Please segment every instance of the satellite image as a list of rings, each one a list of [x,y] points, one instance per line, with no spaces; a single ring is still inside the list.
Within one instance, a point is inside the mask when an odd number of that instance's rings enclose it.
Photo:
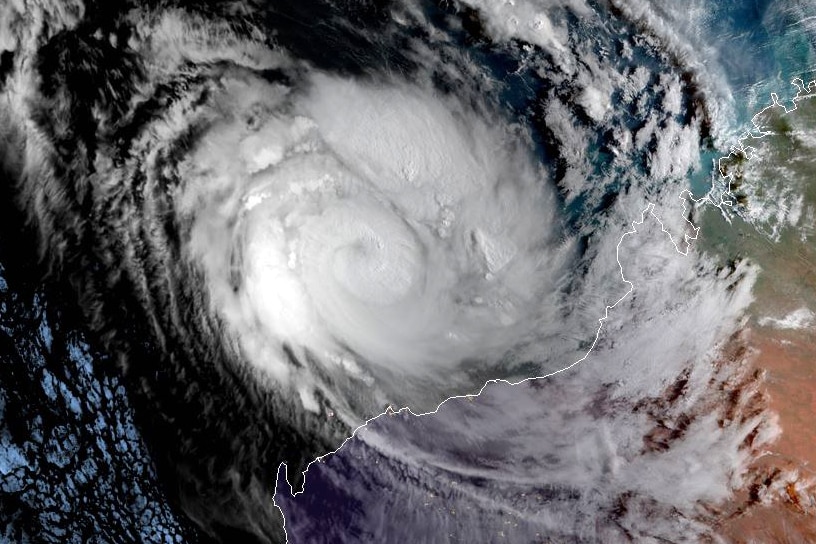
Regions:
[[[816,543],[816,1],[805,0],[0,0],[0,543],[399,543]]]

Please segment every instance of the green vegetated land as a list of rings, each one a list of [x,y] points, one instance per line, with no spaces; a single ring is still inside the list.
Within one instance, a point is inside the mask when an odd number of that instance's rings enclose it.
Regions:
[[[730,225],[718,210],[708,208],[701,219],[702,234],[700,249],[719,256],[724,266],[736,259],[747,257],[762,268],[755,293],[757,298],[755,305],[765,314],[786,312],[803,307],[816,308],[816,208],[816,94],[797,101],[797,108],[787,111],[781,106],[767,108],[753,119],[757,127],[752,137],[745,139],[746,153],[733,153],[720,161],[720,174],[731,175],[731,187],[734,197],[734,208],[744,219],[736,216]]]

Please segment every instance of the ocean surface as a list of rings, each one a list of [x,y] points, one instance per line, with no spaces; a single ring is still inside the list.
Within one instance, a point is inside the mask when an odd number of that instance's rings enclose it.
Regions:
[[[0,536],[10,542],[618,542],[773,541],[781,534],[807,542],[816,528],[808,419],[816,407],[816,381],[809,366],[816,313],[812,144],[816,118],[806,84],[815,78],[816,7],[794,0],[665,3],[640,1],[330,3],[98,4],[0,6],[0,111],[3,187],[0,229]],[[493,321],[449,321],[469,342],[444,344],[442,316],[460,314],[441,305],[359,318],[319,280],[306,280],[330,333],[300,327],[299,301],[267,289],[267,218],[296,208],[324,218],[336,194],[358,198],[356,160],[371,178],[420,175],[437,149],[443,150],[427,170],[445,179],[392,206],[424,210],[423,194],[464,194],[454,222],[492,216],[526,259],[511,287],[535,296],[511,298],[508,334],[493,338]],[[431,218],[393,222],[375,209],[379,198],[355,200],[329,228],[316,227],[303,239],[327,243],[362,216],[384,237],[334,263],[340,283],[359,289],[350,270],[393,237],[401,242],[374,270],[396,259],[405,275],[370,277],[359,297],[399,297],[423,263],[447,263],[442,250],[415,257],[404,230]],[[469,246],[497,275],[507,246],[474,233]],[[484,181],[490,198],[469,196],[467,185],[492,166],[506,185]],[[397,315],[408,335],[381,328],[383,343],[364,334]],[[431,362],[447,349],[468,365],[435,367]],[[344,169],[327,195],[308,184]],[[258,299],[276,310],[246,318]],[[512,222],[484,201],[501,202],[514,213]],[[231,184],[242,175],[254,180],[247,190]],[[253,129],[265,137],[232,142]],[[295,188],[281,196],[272,190],[283,182]],[[270,183],[261,177],[282,160]],[[283,338],[276,352],[264,342]],[[301,194],[321,194],[303,205]]]

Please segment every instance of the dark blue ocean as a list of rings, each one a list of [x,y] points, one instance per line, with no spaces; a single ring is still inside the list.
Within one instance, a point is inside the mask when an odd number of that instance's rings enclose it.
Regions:
[[[45,270],[37,254],[34,233],[27,231],[21,216],[14,211],[8,187],[2,192],[0,244],[0,540],[6,542],[58,543],[77,542],[210,542],[212,537],[199,531],[174,502],[172,485],[162,478],[141,435],[129,396],[126,379],[120,376],[101,344],[85,326],[70,286]],[[771,91],[788,100],[796,93],[790,82],[795,76],[808,81],[816,76],[816,8],[795,0],[709,1],[711,14],[706,27],[697,29],[696,42],[707,44],[716,55],[704,56],[717,64],[734,100],[726,109],[732,113],[715,148],[701,151],[700,168],[689,180],[689,189],[701,197],[711,184],[715,160],[728,150],[728,132],[734,140],[749,127],[752,114],[768,103]],[[423,514],[407,513],[402,499],[389,484],[367,469],[381,460],[360,441],[353,441],[309,471],[304,492],[293,497],[281,471],[276,499],[286,518],[289,543],[371,541],[360,520],[375,503],[383,524],[409,524],[419,541],[447,541],[447,537],[423,533]],[[535,79],[521,74],[502,99],[521,112],[537,91]],[[510,77],[507,59],[488,59],[497,77]],[[377,428],[387,434],[389,420],[377,421]],[[539,150],[546,161],[547,149],[542,145]],[[605,168],[602,155],[597,168]],[[475,57],[485,53],[474,48]]]

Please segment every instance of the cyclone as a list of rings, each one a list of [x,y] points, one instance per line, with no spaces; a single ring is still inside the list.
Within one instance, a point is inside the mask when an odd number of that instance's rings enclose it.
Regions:
[[[529,136],[497,117],[485,119],[453,98],[400,82],[374,84],[316,74],[299,90],[285,92],[256,79],[229,81],[227,119],[210,128],[179,167],[184,184],[177,193],[178,212],[190,222],[189,253],[201,263],[213,312],[222,317],[229,334],[236,338],[242,355],[276,386],[297,393],[305,409],[321,412],[320,398],[369,418],[390,404],[428,411],[452,392],[477,392],[486,377],[509,377],[524,345],[547,328],[558,305],[558,284],[571,246],[558,231],[559,220],[545,172],[535,164]],[[245,122],[252,111],[270,112],[264,117]],[[330,384],[348,381],[345,389],[335,390]],[[256,103],[244,98],[251,92],[260,99]]]
[[[707,69],[712,59],[641,2],[563,0],[555,2],[245,2],[100,5],[78,1],[0,6],[2,166],[16,205],[25,214],[50,277],[65,282],[134,398],[138,422],[174,502],[209,536],[284,542],[283,511],[295,512],[289,527],[323,530],[298,518],[298,507],[276,499],[281,465],[292,490],[303,489],[305,469],[342,445],[373,418],[378,422],[355,442],[353,470],[327,476],[349,493],[381,487],[412,498],[453,482],[480,508],[466,526],[472,536],[510,510],[529,521],[531,529],[578,541],[671,534],[674,530],[708,538],[699,501],[716,502],[741,482],[746,465],[774,433],[743,367],[718,362],[742,340],[739,334],[757,271],[741,258],[724,263],[690,245],[700,207],[681,191],[709,178],[700,150],[711,152],[733,114],[727,88]],[[397,422],[388,434],[382,423],[402,408],[447,418],[429,429]],[[513,446],[505,458],[459,451],[477,437]],[[715,461],[668,494],[665,490],[678,477],[668,457],[699,469],[713,449]],[[384,538],[377,507],[358,534]],[[598,444],[598,454],[569,456],[570,441]],[[525,382],[588,362],[558,382]],[[530,501],[543,488],[553,500],[543,515]],[[741,385],[724,408],[714,400],[733,382]],[[449,534],[448,520],[424,523],[431,535]],[[485,383],[524,382],[518,389],[486,389]],[[467,405],[485,388],[482,408]],[[386,533],[409,542],[410,534]]]

